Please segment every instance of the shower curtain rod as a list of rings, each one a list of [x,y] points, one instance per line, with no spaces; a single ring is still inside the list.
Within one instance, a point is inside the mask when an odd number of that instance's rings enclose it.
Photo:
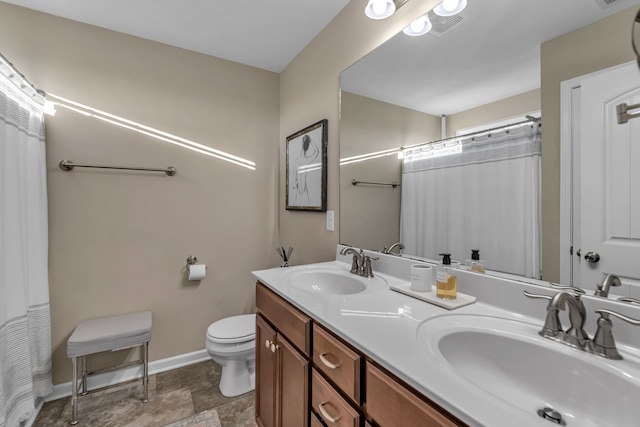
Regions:
[[[461,139],[467,139],[476,135],[488,133],[510,128],[510,127],[522,125],[529,123],[538,123],[541,127],[541,117],[536,118],[531,116],[527,116],[529,119],[512,123],[488,129],[486,129],[466,134],[442,139],[428,142],[420,143],[408,146],[402,147],[402,150],[433,144],[440,143],[452,140]]]
[[[14,73],[22,79],[22,81],[31,86],[31,88],[39,94],[43,96],[45,96],[45,92],[43,90],[39,89],[34,85],[20,72],[17,69],[5,56],[0,53],[0,58],[5,65],[9,68],[11,73]]]

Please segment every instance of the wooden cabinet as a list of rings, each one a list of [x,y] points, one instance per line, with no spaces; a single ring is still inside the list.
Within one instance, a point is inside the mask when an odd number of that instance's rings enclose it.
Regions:
[[[300,349],[310,348],[310,334],[311,320],[279,297],[258,283],[256,297],[258,312],[256,320],[256,421],[260,427],[307,427],[309,423],[309,352],[303,353]],[[288,340],[289,336],[282,333],[283,329],[288,330],[297,342],[297,346]]]
[[[366,413],[379,427],[450,427],[462,425],[454,422],[439,411],[417,396],[381,370],[370,363],[366,365]]]
[[[264,427],[276,427],[275,418],[276,400],[275,402],[276,390],[276,368],[275,347],[277,340],[277,334],[273,328],[264,320],[262,316],[256,315],[256,387],[255,391],[256,401],[255,405],[256,419],[259,426]],[[274,351],[271,350],[271,343],[274,343]]]
[[[448,427],[465,425],[435,406],[365,358],[357,348],[346,343],[279,296],[258,282],[256,290],[256,304],[258,311],[256,318],[256,422],[261,427]]]

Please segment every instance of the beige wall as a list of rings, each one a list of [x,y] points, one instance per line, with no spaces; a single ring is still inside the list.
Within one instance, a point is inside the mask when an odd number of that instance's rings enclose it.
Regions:
[[[206,326],[219,318],[254,311],[254,282],[249,271],[278,265],[277,236],[279,78],[277,74],[0,3],[0,35],[2,53],[38,87],[48,92],[136,121],[256,162],[255,172],[59,108],[56,117],[46,117],[49,206],[49,258],[54,384],[70,380],[70,363],[66,356],[66,341],[75,326],[83,319],[149,309],[153,311],[154,325],[149,357],[153,360],[204,349]],[[61,159],[87,163],[177,168],[177,175],[77,169],[66,173],[57,167]],[[207,278],[200,283],[185,281],[185,259],[192,254],[208,265]]]
[[[354,187],[351,182],[354,179],[372,182],[401,182],[401,161],[396,154],[340,166],[340,242],[354,246],[381,250],[400,240],[400,187],[359,185]],[[441,118],[347,92],[341,91],[340,157],[343,158],[407,146],[438,139],[440,134]]]
[[[279,210],[281,242],[285,245],[291,245],[296,248],[292,262],[298,264],[330,260],[335,258],[336,245],[339,240],[340,222],[337,213],[339,209],[339,158],[340,154],[339,139],[339,109],[340,73],[373,49],[394,35],[418,16],[425,13],[437,4],[438,0],[409,1],[390,18],[382,21],[371,20],[363,13],[365,1],[351,1],[342,11],[288,66],[280,75],[280,197]],[[325,214],[317,213],[286,211],[284,197],[284,142],[287,136],[323,118],[328,119],[328,210],[336,211],[336,223],[335,232],[325,231]]]
[[[545,280],[558,281],[560,274],[560,136],[560,96],[561,82],[635,59],[631,43],[631,28],[638,8],[637,6],[576,30],[542,44],[541,49],[541,92],[543,121],[542,172],[542,227],[543,251],[542,266]]]
[[[472,128],[490,123],[524,115],[532,112],[541,110],[541,89],[536,89],[531,91],[526,92],[458,113],[447,116],[447,136],[454,136],[456,131]]]

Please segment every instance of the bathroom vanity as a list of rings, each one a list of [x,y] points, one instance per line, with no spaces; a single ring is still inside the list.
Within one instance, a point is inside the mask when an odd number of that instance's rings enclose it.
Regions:
[[[640,410],[634,402],[640,390],[640,328],[614,320],[614,333],[624,360],[610,360],[545,339],[538,334],[546,315],[546,300],[525,298],[522,291],[549,296],[559,293],[542,282],[521,282],[512,278],[459,271],[459,291],[476,296],[478,302],[452,310],[447,310],[390,290],[389,286],[408,282],[412,260],[382,255],[374,265],[374,278],[363,278],[350,273],[351,258],[340,255],[340,245],[334,262],[252,272],[258,281],[256,287],[256,420],[261,427],[290,426],[414,427],[431,426],[550,426],[541,410],[556,411],[567,426],[632,425],[640,416]],[[592,336],[595,331],[598,308],[610,309],[630,317],[640,318],[639,307],[607,299],[583,296],[587,317],[586,331]],[[566,329],[569,324],[564,311],[561,320]]]

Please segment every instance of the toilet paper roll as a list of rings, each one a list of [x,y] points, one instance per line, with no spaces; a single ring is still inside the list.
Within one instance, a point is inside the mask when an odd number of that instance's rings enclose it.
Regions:
[[[189,280],[194,281],[198,281],[204,279],[206,274],[206,265],[202,264],[195,264],[189,266]]]
[[[411,266],[411,289],[416,291],[423,292],[427,292],[432,290],[433,278],[433,274],[432,267],[427,265],[421,264],[415,264]]]

